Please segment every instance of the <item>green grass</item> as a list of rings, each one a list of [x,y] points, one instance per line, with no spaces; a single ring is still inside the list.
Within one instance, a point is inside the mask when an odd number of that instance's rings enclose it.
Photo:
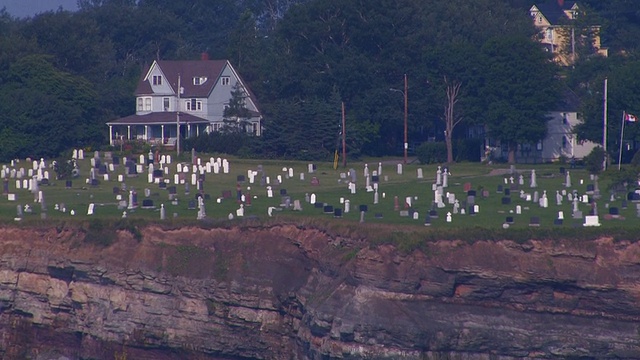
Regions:
[[[266,219],[268,207],[280,205],[279,189],[285,189],[292,200],[301,200],[304,211],[296,212],[286,209],[274,212],[274,216],[293,219],[316,218],[334,222],[332,215],[323,213],[322,209],[305,202],[305,195],[315,193],[318,201],[342,208],[341,198],[351,200],[351,212],[334,221],[355,224],[359,222],[358,206],[365,203],[368,207],[364,224],[379,223],[405,227],[423,227],[424,219],[433,199],[431,184],[435,181],[436,165],[407,164],[402,175],[396,174],[396,165],[402,159],[385,159],[380,184],[380,204],[373,204],[373,193],[365,192],[363,174],[364,162],[350,162],[347,168],[332,169],[332,163],[316,163],[317,171],[313,174],[307,173],[307,163],[301,162],[231,159],[230,174],[206,174],[204,192],[212,197],[206,203],[207,223],[221,223],[240,206],[235,199],[238,174],[247,176],[247,169],[255,169],[262,164],[265,174],[273,180],[279,175],[283,176],[283,185],[273,187],[274,198],[267,198],[265,188],[260,186],[259,177],[254,185],[247,181],[241,185],[244,192],[252,195],[251,206],[246,207],[245,215]],[[506,164],[488,166],[474,163],[452,164],[447,192],[454,192],[459,200],[467,199],[462,186],[468,181],[477,192],[476,203],[481,207],[478,215],[454,215],[452,223],[446,223],[446,212],[453,208],[449,205],[439,211],[439,218],[432,220],[431,229],[501,229],[506,217],[513,216],[516,221],[510,230],[540,231],[528,227],[530,217],[536,216],[541,218],[541,229],[560,228],[575,231],[576,226],[585,231],[594,231],[582,228],[580,221],[571,219],[572,204],[565,200],[562,206],[556,206],[555,191],[563,189],[564,176],[559,173],[559,164],[517,165],[517,170],[524,175],[525,185],[520,187],[527,192],[548,190],[549,207],[543,210],[539,205],[521,200],[517,191],[512,191],[512,205],[501,205],[502,194],[496,194],[497,185],[504,184],[502,176],[489,176],[493,169],[509,169]],[[66,189],[64,181],[52,180],[49,186],[41,186],[47,206],[46,220],[42,221],[40,205],[34,202],[34,195],[26,190],[16,190],[15,179],[9,181],[10,192],[17,194],[17,201],[11,202],[4,196],[0,197],[0,221],[12,222],[16,214],[16,206],[29,204],[34,212],[24,215],[24,222],[39,222],[94,219],[87,229],[88,234],[104,233],[103,224],[95,219],[120,219],[123,211],[117,209],[117,203],[112,188],[121,186],[117,181],[117,174],[124,174],[124,166],[120,166],[110,175],[111,181],[101,181],[97,187],[90,187],[85,181],[89,174],[90,160],[80,161],[81,176],[73,180],[72,189]],[[188,210],[188,200],[193,199],[196,192],[195,186],[190,185],[190,195],[185,195],[185,185],[177,185],[179,205],[172,205],[168,198],[168,191],[148,183],[146,172],[136,177],[124,179],[128,189],[132,187],[138,192],[138,204],[142,203],[145,188],[149,188],[156,209],[143,209],[127,210],[127,221],[160,221],[160,204],[164,204],[168,223],[179,221],[196,221],[197,210]],[[629,209],[619,209],[627,221],[602,219],[610,196],[605,182],[601,181],[602,198],[597,202],[603,229],[632,229],[637,227],[635,204],[629,202]],[[419,220],[401,216],[394,208],[394,196],[398,197],[401,209],[406,196],[414,197],[414,208],[419,214]],[[340,172],[348,172],[349,167],[356,169],[358,180],[358,194],[350,195],[345,180],[340,181]],[[571,171],[573,187],[581,193],[585,192],[590,176],[583,170]],[[138,241],[142,237],[135,223],[120,222],[118,228],[130,231]],[[538,189],[529,189],[530,169],[535,169],[538,175]],[[564,211],[565,219],[564,226],[551,225],[560,210]],[[233,197],[219,203],[215,200],[226,190],[231,191]],[[379,159],[367,159],[370,171],[377,170]],[[510,213],[517,205],[528,208],[520,215]],[[287,180],[283,167],[294,169],[294,177]],[[87,210],[89,203],[95,203],[95,215],[87,216]],[[65,204],[67,213],[54,210],[54,204]],[[618,199],[609,205],[619,207],[625,194],[618,194]],[[416,176],[417,168],[422,168],[426,178],[419,180]],[[170,164],[170,178],[172,186],[176,164]],[[314,175],[320,181],[318,186],[311,186],[311,179]],[[29,168],[31,164],[23,161],[15,168]],[[586,214],[589,210],[587,204],[580,204],[580,209]],[[482,199],[480,189],[488,190],[489,196]],[[298,179],[301,172],[305,173],[305,181]],[[384,215],[382,219],[375,219],[376,212]],[[203,163],[210,157],[202,155]],[[128,194],[123,193],[123,198],[128,200]],[[49,169],[52,179],[55,172]],[[70,215],[71,210],[75,210],[75,216]]]

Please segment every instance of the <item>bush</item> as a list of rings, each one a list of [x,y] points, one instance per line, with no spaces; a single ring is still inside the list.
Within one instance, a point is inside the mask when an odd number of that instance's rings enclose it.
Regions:
[[[184,142],[184,147],[185,151],[189,151],[194,148],[197,152],[208,153],[221,153],[233,155],[239,154],[245,145],[246,146],[250,141],[250,136],[246,134],[238,132],[230,132],[226,133],[218,132],[213,132],[208,134],[203,134],[199,136],[185,139]]]
[[[454,144],[453,152],[455,161],[480,162],[481,158],[481,153],[483,149],[483,140],[479,139],[458,139]]]
[[[425,142],[419,146],[416,150],[416,154],[419,160],[423,164],[427,164],[442,163],[446,162],[447,156],[447,152],[445,143],[441,142]]]
[[[603,169],[603,165],[605,158],[605,152],[602,147],[598,146],[593,149],[588,155],[584,157],[584,161],[586,170],[591,174],[599,174]]]

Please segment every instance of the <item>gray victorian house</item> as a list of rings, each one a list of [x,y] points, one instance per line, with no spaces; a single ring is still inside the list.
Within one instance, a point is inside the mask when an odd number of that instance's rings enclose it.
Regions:
[[[253,95],[228,60],[209,60],[205,53],[201,60],[192,61],[154,61],[142,75],[136,88],[136,114],[108,122],[110,145],[123,141],[138,140],[154,144],[175,145],[178,132],[178,123],[180,137],[189,137],[220,130],[223,126],[235,123],[244,131],[260,137],[262,129],[262,117]],[[224,119],[224,113],[233,96],[233,92],[240,96],[247,117],[242,119],[232,118]]]

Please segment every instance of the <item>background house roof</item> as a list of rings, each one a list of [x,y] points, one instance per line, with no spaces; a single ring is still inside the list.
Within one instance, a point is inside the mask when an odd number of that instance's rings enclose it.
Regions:
[[[173,61],[160,60],[155,62],[162,72],[166,80],[176,94],[177,92],[178,84],[178,76],[181,76],[181,86],[184,90],[180,97],[208,97],[215,85],[222,72],[228,63],[228,60],[217,60]],[[147,69],[139,81],[136,91],[136,95],[149,94],[153,93],[149,80],[145,78],[149,69]],[[206,82],[200,85],[193,85],[193,77],[203,78],[207,78]]]
[[[164,125],[176,125],[176,112],[153,112],[143,115],[132,115],[107,122],[107,125]],[[180,124],[209,124],[208,120],[186,113],[180,111]]]
[[[558,25],[562,19],[568,19],[564,11],[569,10],[576,4],[576,1],[564,1],[560,5],[558,1],[546,2],[548,3],[534,4],[551,25]]]
[[[561,97],[556,105],[556,111],[567,112],[578,112],[580,104],[580,98],[575,94],[576,93],[567,87],[562,93]]]

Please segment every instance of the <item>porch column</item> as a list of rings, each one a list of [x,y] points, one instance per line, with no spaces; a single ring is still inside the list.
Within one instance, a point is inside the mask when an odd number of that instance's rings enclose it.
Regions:
[[[199,130],[200,126],[198,125],[196,125],[196,136],[199,136]]]
[[[130,129],[131,131],[130,127],[132,126],[128,125],[127,126],[127,140],[131,140],[131,132]]]
[[[109,140],[110,146],[113,146],[113,138],[112,125],[109,125]]]
[[[144,137],[145,141],[149,141],[148,131],[148,127],[146,124],[144,127]]]
[[[164,125],[161,125],[161,130],[162,136],[161,140],[163,145],[164,143],[164,136],[165,138],[164,129]]]
[[[191,125],[189,124],[187,124],[187,131],[188,137],[191,137],[192,136],[191,129]]]

